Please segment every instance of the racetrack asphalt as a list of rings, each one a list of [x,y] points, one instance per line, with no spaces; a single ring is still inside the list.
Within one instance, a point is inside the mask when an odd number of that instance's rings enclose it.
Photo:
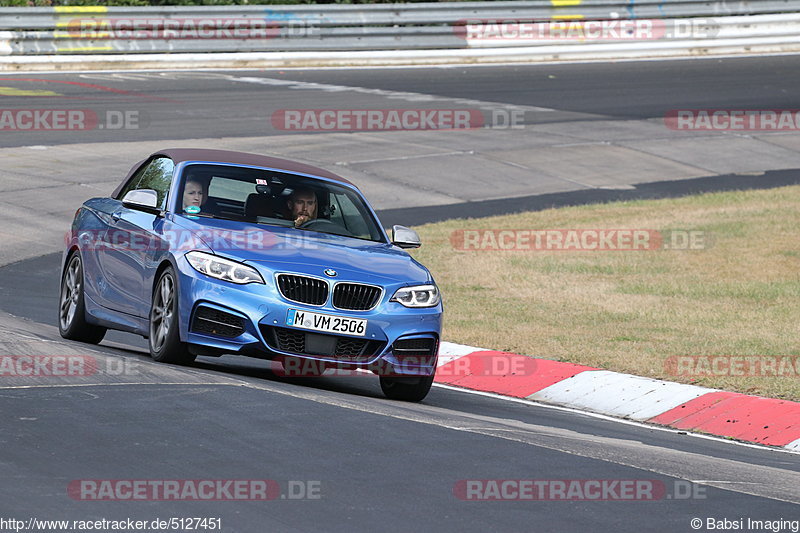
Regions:
[[[283,379],[269,371],[265,362],[233,357],[203,358],[187,369],[150,362],[141,337],[113,332],[99,347],[61,341],[54,326],[58,279],[58,243],[79,196],[96,195],[120,179],[120,171],[162,140],[219,139],[221,145],[294,155],[305,150],[317,164],[348,160],[339,170],[363,178],[382,209],[382,220],[413,224],[461,216],[477,216],[627,197],[689,194],[693,191],[796,184],[795,135],[761,138],[735,135],[682,138],[651,128],[665,109],[677,107],[793,107],[797,57],[770,58],[589,65],[431,69],[395,69],[233,73],[236,77],[286,77],[306,84],[292,89],[204,76],[201,81],[164,75],[165,80],[95,74],[90,79],[55,73],[47,78],[121,86],[152,97],[182,99],[180,104],[130,96],[127,100],[91,100],[98,109],[145,106],[151,126],[136,131],[24,134],[3,138],[5,200],[24,207],[12,212],[26,232],[17,248],[12,234],[1,237],[8,250],[0,270],[0,309],[15,316],[0,315],[6,354],[76,354],[94,358],[100,371],[80,378],[0,377],[1,517],[60,519],[222,517],[223,531],[410,530],[465,531],[692,531],[691,519],[722,519],[800,520],[800,462],[797,455],[616,421],[530,403],[523,403],[436,387],[421,405],[385,401],[374,378]],[[531,128],[516,135],[480,131],[448,139],[429,133],[268,135],[259,103],[269,99],[269,108],[359,104],[376,97],[372,105],[392,106],[403,91],[437,95],[452,107],[454,98],[555,109],[547,112],[530,111]],[[584,137],[610,135],[613,139],[579,140],[601,159],[620,137],[614,123],[632,137],[646,129],[654,146],[660,143],[686,155],[663,180],[656,171],[641,180],[634,174],[662,155],[630,165],[631,174],[616,182],[587,168],[576,170],[554,190],[548,183],[505,176],[500,185],[488,174],[460,184],[458,171],[420,195],[417,182],[399,179],[395,165],[418,174],[440,172],[460,156],[424,157],[434,145],[443,154],[460,142],[505,156],[512,163],[535,148],[538,137],[556,137],[564,145],[577,140],[557,136],[582,128]],[[272,479],[285,490],[289,482],[319,482],[321,498],[262,502],[101,502],[74,500],[66,492],[71,481],[86,479]],[[634,479],[662,482],[671,495],[654,501],[461,501],[453,490],[460,481],[489,479],[585,480],[616,481]],[[41,167],[60,177],[77,169],[84,175],[46,197]],[[336,85],[391,91],[377,94],[333,89]],[[726,161],[728,145],[752,150]],[[27,255],[32,236],[48,242]],[[377,151],[384,163],[359,163]],[[71,97],[86,96],[86,88],[71,87]],[[0,85],[20,85],[3,76]],[[511,194],[489,196],[492,188]],[[8,105],[32,105],[18,98]],[[316,90],[309,83],[328,84]]]

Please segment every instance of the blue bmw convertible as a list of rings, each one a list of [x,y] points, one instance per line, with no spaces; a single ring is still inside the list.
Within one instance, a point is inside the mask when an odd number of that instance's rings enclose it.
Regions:
[[[388,398],[418,402],[428,394],[434,378],[441,329],[442,307],[439,291],[429,271],[404,250],[421,245],[416,231],[395,225],[390,238],[357,186],[328,171],[296,162],[252,154],[217,150],[171,149],[159,151],[135,165],[111,197],[87,200],[76,213],[63,257],[59,307],[59,331],[64,338],[98,344],[108,329],[132,332],[148,338],[151,358],[162,363],[189,364],[198,356],[242,355],[281,361],[281,368],[303,368],[302,375],[321,375],[329,368],[370,370],[379,376],[381,388]]]

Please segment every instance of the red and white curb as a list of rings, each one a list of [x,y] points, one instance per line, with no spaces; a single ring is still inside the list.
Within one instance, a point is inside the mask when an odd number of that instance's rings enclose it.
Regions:
[[[650,423],[800,451],[800,403],[754,396],[612,372],[591,367],[490,350],[446,342],[441,342],[436,382],[458,387],[575,408],[602,414]]]

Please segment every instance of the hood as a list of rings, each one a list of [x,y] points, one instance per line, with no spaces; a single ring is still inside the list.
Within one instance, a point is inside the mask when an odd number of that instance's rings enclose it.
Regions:
[[[216,254],[236,260],[260,265],[274,271],[298,272],[323,277],[325,268],[337,271],[336,280],[352,280],[380,282],[425,282],[431,279],[427,269],[417,262],[405,251],[389,244],[280,226],[272,226],[220,219],[176,217],[175,223],[186,229],[197,239],[201,239],[206,246]]]

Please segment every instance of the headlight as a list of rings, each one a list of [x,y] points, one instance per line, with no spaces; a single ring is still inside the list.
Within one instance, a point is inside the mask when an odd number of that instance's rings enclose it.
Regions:
[[[439,289],[434,285],[430,284],[408,287],[404,287],[397,290],[391,300],[400,303],[406,307],[432,307],[437,305],[440,300]]]
[[[197,251],[192,251],[185,254],[186,259],[193,268],[199,272],[214,278],[239,284],[256,283],[264,284],[263,279],[257,270],[247,265],[211,254]]]

